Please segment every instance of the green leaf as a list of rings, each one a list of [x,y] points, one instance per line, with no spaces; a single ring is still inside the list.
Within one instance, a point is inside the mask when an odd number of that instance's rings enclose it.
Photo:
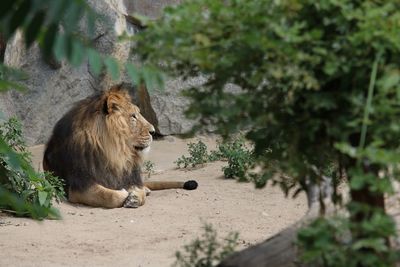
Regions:
[[[25,31],[25,39],[26,47],[29,47],[34,41],[39,33],[45,17],[45,13],[43,11],[39,11],[35,16],[29,23]]]
[[[368,239],[362,239],[358,241],[357,241],[352,245],[352,249],[356,250],[365,249],[374,249],[374,250],[379,252],[386,251],[388,248],[383,238],[372,238]]]
[[[353,158],[357,157],[358,156],[357,149],[349,144],[345,143],[337,143],[333,146],[337,149],[342,153],[347,155]]]
[[[17,170],[21,170],[21,159],[17,153],[12,150],[9,146],[3,139],[4,138],[0,138],[0,153],[5,155],[6,157],[3,158],[4,161],[14,169]]]
[[[367,183],[367,182],[364,176],[355,174],[355,175],[352,176],[350,180],[350,188],[354,190],[359,190],[363,188]]]
[[[127,62],[126,67],[127,72],[131,79],[134,85],[139,85],[141,82],[141,78],[139,70],[132,64]]]
[[[71,32],[73,32],[76,27],[78,24],[84,12],[84,10],[83,6],[79,4],[74,1],[71,1],[71,3],[66,11],[65,15],[64,17],[65,21],[63,25],[66,31]]]
[[[61,60],[65,58],[67,53],[66,48],[66,42],[70,41],[69,40],[66,35],[62,34],[58,34],[56,37],[55,44],[53,48],[53,52],[57,60],[61,61]]]
[[[165,78],[163,74],[164,73],[159,72],[155,72],[155,80],[157,88],[158,89],[163,89],[165,84]]]
[[[20,91],[25,91],[26,89],[27,88],[22,85],[11,81],[3,80],[0,79],[0,92],[3,92],[8,90],[13,89]]]
[[[90,10],[86,13],[87,23],[87,33],[89,36],[89,38],[93,38],[95,33],[96,20],[97,18],[96,14]]]
[[[96,50],[92,49],[88,49],[87,51],[88,55],[88,58],[91,69],[96,76],[98,76],[101,72],[103,66],[102,61],[102,59],[100,55]]]
[[[258,173],[252,174],[250,174],[250,177],[255,184],[256,186],[256,188],[264,188],[268,181],[273,177],[274,173],[272,172],[266,172],[261,175],[257,174]],[[293,193],[293,198],[294,198],[301,192],[299,191],[294,194]]]
[[[46,203],[48,195],[48,193],[44,191],[39,191],[38,194],[38,200],[40,205],[43,206],[44,206],[45,202]]]
[[[106,65],[107,70],[110,74],[113,80],[117,80],[119,77],[119,67],[118,63],[114,58],[108,57],[104,60],[104,64]]]
[[[141,71],[146,88],[150,91],[157,89],[157,85],[159,84],[157,80],[156,74],[151,67],[142,67]]]
[[[199,33],[194,34],[194,37],[193,37],[195,41],[204,46],[209,46],[211,42],[207,36],[203,34]]]
[[[54,45],[58,30],[58,25],[56,24],[51,24],[47,30],[43,41],[42,44],[43,48],[42,50],[44,54],[45,57],[49,57],[52,56],[53,47]]]
[[[69,56],[69,62],[74,66],[78,66],[81,64],[85,57],[84,57],[86,50],[85,48],[79,40],[73,40],[72,43],[72,52]]]
[[[49,20],[49,22],[54,23],[56,23],[60,21],[63,17],[62,15],[63,15],[65,10],[68,10],[69,6],[69,5],[73,4],[74,1],[62,0],[58,0],[56,1],[52,1],[50,6],[49,4],[49,8],[47,16]]]
[[[51,207],[48,209],[48,213],[47,215],[49,219],[62,219],[61,214],[59,210],[53,207]]]
[[[336,60],[335,62],[331,61],[327,61],[324,66],[323,68],[324,72],[328,75],[332,75],[336,72],[339,67],[339,64]]]
[[[399,85],[400,79],[400,74],[396,71],[394,71],[389,74],[390,75],[385,76],[382,80],[382,85],[385,90],[387,90],[391,88]]]

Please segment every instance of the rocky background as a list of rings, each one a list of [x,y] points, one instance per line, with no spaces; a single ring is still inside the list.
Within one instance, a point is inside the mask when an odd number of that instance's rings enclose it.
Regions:
[[[125,87],[131,91],[136,102],[140,107],[147,119],[155,125],[158,133],[162,135],[179,134],[185,133],[191,129],[193,122],[186,119],[182,113],[189,102],[180,95],[181,90],[191,84],[202,82],[197,80],[184,83],[178,79],[167,81],[164,91],[153,91],[149,94],[145,87],[137,88],[133,87],[128,77],[121,75],[120,81],[113,81],[106,75],[96,78],[92,74],[87,63],[77,68],[72,68],[65,62],[57,63],[45,61],[42,56],[39,47],[35,45],[26,50],[21,36],[17,34],[6,46],[4,57],[4,63],[22,70],[30,77],[22,82],[29,90],[24,93],[12,91],[0,95],[0,109],[6,118],[16,116],[22,121],[24,134],[29,145],[37,144],[46,142],[57,120],[71,107],[73,103],[86,97],[97,91],[108,89],[113,83],[119,83],[123,82]],[[105,15],[107,19],[106,27],[97,27],[93,41],[95,47],[102,53],[106,55],[111,55],[120,60],[134,60],[134,55],[130,54],[131,44],[127,42],[116,42],[116,35],[125,31],[130,34],[135,34],[139,30],[137,26],[130,22],[129,14],[138,13],[154,18],[160,15],[164,6],[178,3],[178,0],[88,0],[89,4],[99,13]]]

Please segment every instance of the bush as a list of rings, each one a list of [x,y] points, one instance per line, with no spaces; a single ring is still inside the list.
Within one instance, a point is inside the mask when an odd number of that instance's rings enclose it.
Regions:
[[[196,143],[189,143],[188,145],[189,157],[182,156],[175,162],[179,168],[195,167],[210,162],[220,160],[228,162],[228,166],[221,167],[225,178],[234,178],[239,180],[237,181],[248,181],[250,180],[248,172],[254,165],[254,157],[253,152],[246,147],[244,138],[239,137],[231,140],[222,142],[217,145],[217,150],[213,150],[209,154],[206,146],[201,140]]]
[[[395,223],[391,217],[380,211],[374,213],[369,222],[357,223],[352,222],[348,217],[318,218],[309,225],[298,232],[298,239],[297,243],[301,253],[300,260],[308,266],[340,267],[345,266],[351,267],[364,266],[376,267],[379,266],[394,266],[400,259],[400,252],[391,249],[388,242],[381,236],[395,235],[394,227]],[[358,239],[352,238],[351,232],[355,230],[360,231],[367,237]]]
[[[227,237],[222,240],[218,240],[216,230],[209,224],[204,225],[204,232],[201,238],[197,238],[188,245],[184,246],[184,252],[176,252],[176,261],[173,266],[178,267],[210,267],[215,266],[225,258],[232,254],[235,250],[238,244],[238,233],[229,233]]]
[[[31,155],[28,151],[25,142],[22,137],[21,123],[16,118],[12,118],[0,124],[0,136],[17,154],[22,162],[27,163],[18,169],[8,163],[8,155],[0,153],[0,185],[7,190],[19,196],[26,202],[36,205],[48,211],[42,214],[44,218],[49,214],[48,212],[52,205],[52,200],[60,201],[64,196],[63,182],[52,174],[47,172],[37,172],[28,167],[31,163]],[[20,215],[29,215],[26,210],[16,210],[16,213]],[[0,205],[0,208],[5,209],[12,209],[12,206]]]
[[[212,150],[211,155],[218,155],[220,160],[227,160],[228,164],[229,165],[222,168],[225,178],[236,178],[240,181],[248,181],[249,179],[247,174],[249,170],[253,167],[254,163],[254,157],[252,151],[246,148],[244,139],[240,137],[228,142],[223,142],[218,145],[218,151],[214,152]]]
[[[183,156],[179,157],[175,162],[179,168],[195,167],[199,165],[202,165],[210,161],[209,156],[207,152],[207,146],[200,140],[196,143],[189,143],[188,146],[189,157]]]

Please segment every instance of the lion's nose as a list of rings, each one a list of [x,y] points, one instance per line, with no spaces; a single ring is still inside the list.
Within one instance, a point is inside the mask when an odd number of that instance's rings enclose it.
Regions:
[[[155,130],[154,126],[151,126],[150,130],[149,128],[149,132],[152,136],[153,135],[156,133]]]

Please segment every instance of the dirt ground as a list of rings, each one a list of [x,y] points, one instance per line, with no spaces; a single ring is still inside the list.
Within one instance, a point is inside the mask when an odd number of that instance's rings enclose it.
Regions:
[[[156,174],[151,176],[150,180],[181,180],[194,179],[198,181],[199,188],[193,191],[175,190],[155,191],[149,196],[145,205],[137,209],[102,209],[64,203],[57,205],[63,215],[62,220],[47,220],[40,222],[25,218],[15,218],[0,212],[0,266],[170,266],[175,260],[175,252],[203,233],[202,227],[205,222],[212,224],[220,237],[224,237],[231,231],[239,232],[241,249],[260,242],[300,219],[307,210],[305,195],[301,195],[295,199],[286,199],[279,188],[269,186],[260,190],[249,184],[223,179],[221,169],[224,163],[217,162],[189,171],[175,169],[174,161],[187,151],[186,146],[187,141],[172,137],[167,137],[162,140],[154,142],[148,158],[155,163]],[[33,147],[34,159],[34,166],[39,166],[43,147]],[[211,150],[215,148],[215,139],[210,137],[201,137]]]

